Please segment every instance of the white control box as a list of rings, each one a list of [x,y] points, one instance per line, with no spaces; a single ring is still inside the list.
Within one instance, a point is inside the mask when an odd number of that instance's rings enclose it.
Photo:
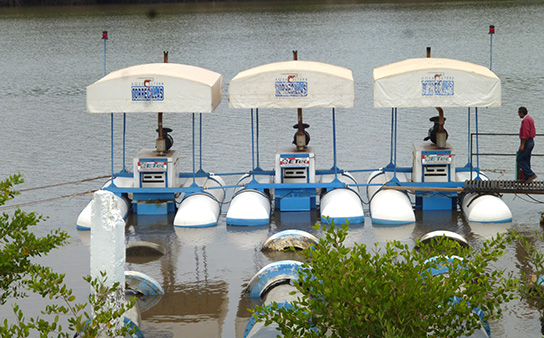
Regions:
[[[308,147],[302,151],[298,151],[295,146],[278,149],[275,156],[275,183],[315,183],[315,155],[312,148]]]
[[[157,154],[156,150],[148,149],[143,149],[134,159],[134,187],[141,188],[162,188],[179,187],[180,183],[179,174],[179,167],[180,163],[179,158],[179,152],[176,150],[170,150],[163,156]]]
[[[446,143],[446,148],[440,148],[431,142],[413,142],[413,156],[412,179],[413,182],[451,182],[455,181],[455,154],[454,150],[449,143]]]

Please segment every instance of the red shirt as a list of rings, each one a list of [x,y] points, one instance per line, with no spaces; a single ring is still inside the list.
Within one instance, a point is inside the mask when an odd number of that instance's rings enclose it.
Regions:
[[[534,121],[531,116],[527,115],[522,119],[522,121],[519,134],[519,138],[522,139],[531,139],[535,137],[536,136],[536,132],[534,124]]]

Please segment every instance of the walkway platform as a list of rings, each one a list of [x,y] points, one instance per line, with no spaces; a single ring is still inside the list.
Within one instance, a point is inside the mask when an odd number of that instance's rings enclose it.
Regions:
[[[534,181],[527,183],[519,181],[511,180],[466,180],[462,192],[485,193],[503,193],[538,194],[544,194],[544,181]]]

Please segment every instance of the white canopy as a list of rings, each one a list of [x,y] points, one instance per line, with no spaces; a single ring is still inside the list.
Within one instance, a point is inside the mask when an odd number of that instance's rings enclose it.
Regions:
[[[495,74],[486,67],[462,61],[438,58],[417,58],[402,61],[380,67],[374,69],[374,107],[499,107],[501,103],[501,81]]]
[[[296,60],[267,64],[246,70],[239,73],[229,82],[229,107],[234,108],[352,108],[354,104],[354,84],[352,72],[346,68],[318,62]]]
[[[87,112],[92,113],[134,113],[153,112],[176,113],[184,112],[195,113],[209,113],[214,111],[221,101],[222,95],[222,75],[203,68],[193,66],[169,63],[157,63],[133,66],[112,72],[93,84],[87,87]]]

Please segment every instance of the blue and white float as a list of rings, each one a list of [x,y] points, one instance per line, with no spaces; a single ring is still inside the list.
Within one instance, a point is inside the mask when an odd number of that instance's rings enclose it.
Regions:
[[[195,114],[199,113],[201,127],[202,113],[212,113],[222,100],[222,76],[215,72],[195,66],[167,63],[167,54],[165,54],[165,63],[145,64],[121,69],[113,72],[87,87],[87,113],[111,113],[112,126],[111,130],[112,148],[111,164],[112,178],[102,189],[112,191],[117,197],[118,203],[125,216],[131,207],[135,214],[146,215],[161,215],[176,212],[174,225],[182,227],[200,227],[216,225],[224,197],[223,180],[217,176],[195,168]],[[125,141],[126,115],[139,113],[157,113],[158,121],[158,136],[155,149],[143,149],[133,160],[133,172],[128,171],[125,164]],[[172,148],[173,140],[170,134],[171,129],[163,127],[163,113],[192,113],[193,140],[192,173],[180,173],[182,161],[190,162],[190,160],[181,158],[179,152]],[[120,113],[123,117],[123,168],[120,172],[114,173],[113,157],[114,151],[113,141],[114,137],[113,123],[114,115]],[[79,215],[77,223],[78,229],[90,229],[90,204]],[[180,207],[175,206],[181,200]]]
[[[270,221],[271,206],[270,197],[266,189],[253,189],[243,188],[250,183],[257,183],[266,184],[271,183],[271,176],[263,175],[258,176],[247,174],[241,177],[236,185],[240,186],[236,188],[228,210],[226,222],[231,225],[248,226],[268,225]]]
[[[300,295],[293,282],[299,279],[299,270],[301,263],[297,261],[287,260],[270,263],[254,275],[244,292],[247,297],[256,298],[261,300],[263,305],[269,305],[275,302],[281,307],[289,307],[293,301],[297,299]],[[278,326],[275,322],[266,327],[263,322],[257,323],[254,317],[251,317],[246,326],[244,333],[244,338],[271,338],[276,337],[281,333],[277,330]]]
[[[390,171],[381,170],[372,172],[368,180],[367,193],[370,203],[370,212],[373,224],[390,225],[403,225],[415,222],[415,214],[412,207],[412,203],[406,191],[402,191],[389,189],[381,189],[381,186],[389,182],[395,182],[402,184],[409,181],[407,174],[400,172],[395,174]],[[394,212],[391,207],[391,206],[394,206]],[[397,180],[393,181],[394,177]]]
[[[491,194],[465,193],[459,196],[463,212],[466,218],[469,222],[484,223],[506,223],[512,221],[512,214],[509,208],[503,200],[499,196]],[[457,172],[456,177],[458,182],[463,182],[471,179],[471,175],[469,171],[465,171],[461,172]],[[478,177],[482,180],[488,180],[487,176],[480,172],[479,175],[476,173],[472,173],[472,179]]]
[[[86,206],[80,214],[76,222],[76,226],[78,230],[90,230],[91,228],[92,199]],[[130,209],[130,201],[126,195],[115,195],[115,199],[117,203],[117,205],[123,216],[123,218],[126,218]],[[115,186],[120,187],[131,188],[133,185],[133,181],[131,178],[123,177],[115,177],[113,181]],[[104,189],[110,186],[112,181],[110,178],[103,186],[102,189]]]
[[[292,283],[299,280],[299,271],[302,266],[301,262],[290,260],[280,260],[267,265],[257,272],[251,279],[244,291],[244,296],[258,300],[262,306],[268,306],[275,302],[281,308],[292,308],[295,301],[303,296]],[[263,244],[263,250],[281,250],[292,244],[305,246],[310,243],[315,244],[318,239],[307,233],[288,230],[272,236]],[[252,316],[247,323],[244,332],[244,338],[271,338],[281,336],[278,324],[274,322],[267,326],[263,322],[259,322]],[[449,231],[438,230],[425,234],[420,238],[420,242],[433,245],[433,240],[444,238],[458,243],[464,247],[468,247],[468,242],[463,236]],[[463,264],[461,258],[454,256],[449,257],[435,256],[428,260],[436,263],[430,268],[431,276],[452,273],[450,270],[451,266],[458,266],[450,263],[457,262]],[[489,338],[491,334],[489,325],[485,319],[485,315],[481,309],[474,307],[473,312],[480,318],[481,327],[469,336],[462,336],[469,338]],[[434,336],[430,332],[429,337]],[[452,298],[454,302],[458,300]]]
[[[352,108],[354,104],[354,83],[351,71],[345,68],[323,63],[310,61],[298,61],[295,53],[295,60],[267,64],[243,71],[236,75],[229,84],[229,107],[237,109],[251,109],[253,169],[239,181],[245,186],[234,195],[227,216],[227,225],[261,225],[269,223],[271,200],[278,211],[308,211],[321,205],[321,215],[323,219],[334,219],[341,222],[361,223],[364,219],[363,207],[357,190],[349,186],[355,179],[336,167],[335,108]],[[292,146],[279,148],[275,155],[274,171],[264,171],[259,167],[258,126],[259,109],[297,109],[298,122],[293,126],[296,130]],[[302,109],[332,108],[333,146],[334,163],[331,170],[316,170],[316,154],[312,147],[308,146],[310,136],[306,129],[310,126],[303,122]]]
[[[428,259],[427,262],[433,262],[434,266],[430,268],[431,276],[445,275],[453,273],[459,269],[465,269],[466,266],[463,258],[456,256],[447,256],[437,255]],[[420,243],[423,243],[432,246],[437,243],[442,239],[458,243],[462,247],[468,248],[469,244],[465,237],[454,232],[443,230],[438,230],[427,233],[420,237]],[[476,306],[472,308],[474,314],[480,317],[481,327],[468,337],[471,338],[491,338],[491,332],[489,324],[486,320],[485,314],[479,307]],[[454,296],[451,302],[459,302],[461,298]]]
[[[293,248],[300,250],[304,250],[317,245],[318,239],[313,235],[307,232],[301,230],[291,229],[282,231],[271,236],[263,243],[262,247],[262,251],[284,251]]]
[[[374,106],[378,108],[391,108],[391,147],[390,164],[371,175],[367,192],[369,197],[372,222],[380,224],[403,224],[415,221],[408,192],[415,192],[415,207],[424,210],[446,210],[457,209],[457,199],[461,200],[461,207],[467,219],[472,222],[509,222],[512,218],[509,208],[499,196],[488,194],[460,194],[465,181],[470,178],[472,172],[472,179],[485,179],[480,173],[477,159],[475,167],[471,157],[471,108],[473,108],[478,131],[478,107],[499,107],[501,103],[501,81],[493,72],[483,66],[456,60],[437,58],[418,58],[401,61],[374,69]],[[429,107],[437,108],[439,115],[430,119],[434,124],[424,141],[413,143],[413,162],[411,167],[399,167],[396,162],[397,132],[397,108],[409,108]],[[443,107],[468,107],[468,163],[463,167],[456,167],[456,158],[454,149],[447,141],[448,134],[444,128],[445,119]],[[476,136],[476,147],[479,140]]]

